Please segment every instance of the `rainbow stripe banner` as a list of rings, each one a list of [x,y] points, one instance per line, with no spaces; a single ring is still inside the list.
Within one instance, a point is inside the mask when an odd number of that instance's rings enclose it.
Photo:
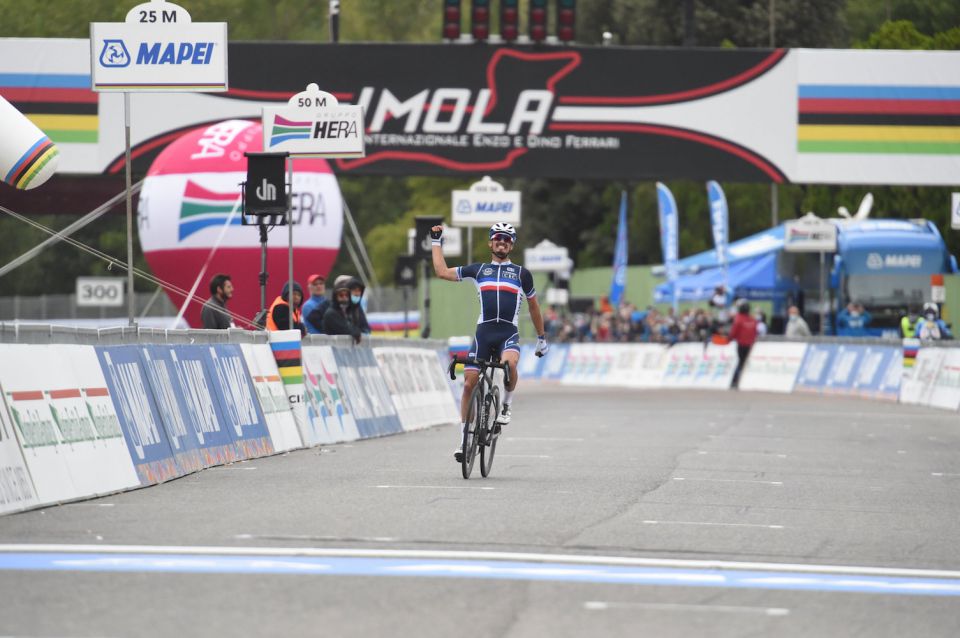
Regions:
[[[55,143],[85,143],[96,144],[98,140],[98,95],[90,90],[91,79],[89,74],[46,74],[24,73],[0,73],[0,94],[37,126]]]
[[[949,155],[960,154],[960,87],[940,86],[800,84],[798,88],[798,152],[803,153],[849,153]]]

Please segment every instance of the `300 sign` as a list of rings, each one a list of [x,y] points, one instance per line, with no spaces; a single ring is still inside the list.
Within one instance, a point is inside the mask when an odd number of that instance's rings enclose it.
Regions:
[[[81,277],[77,279],[76,290],[77,306],[116,307],[122,306],[124,302],[124,280],[120,278],[107,278]]]

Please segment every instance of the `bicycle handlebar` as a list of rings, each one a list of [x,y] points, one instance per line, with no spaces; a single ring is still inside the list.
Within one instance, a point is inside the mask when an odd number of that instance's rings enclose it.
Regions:
[[[456,374],[455,369],[457,364],[472,364],[480,366],[481,368],[489,367],[501,369],[504,371],[505,378],[504,382],[506,386],[510,384],[510,369],[508,364],[501,362],[497,362],[486,360],[481,360],[474,358],[461,358],[453,357],[449,366],[448,371],[451,380],[456,380]]]

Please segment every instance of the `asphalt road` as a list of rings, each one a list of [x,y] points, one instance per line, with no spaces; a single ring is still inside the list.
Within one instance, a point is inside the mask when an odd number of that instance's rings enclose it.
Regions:
[[[0,629],[0,636],[207,636],[211,635],[448,636],[956,636],[960,633],[960,420],[955,413],[841,398],[745,393],[611,391],[528,385],[518,392],[513,420],[500,442],[492,478],[464,481],[452,457],[454,427],[298,452],[212,469],[156,487],[85,502],[0,518]]]

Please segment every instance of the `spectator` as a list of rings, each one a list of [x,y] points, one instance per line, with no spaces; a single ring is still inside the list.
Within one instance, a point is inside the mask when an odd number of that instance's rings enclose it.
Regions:
[[[276,331],[289,329],[291,313],[291,303],[292,301],[293,328],[300,330],[302,335],[306,333],[302,320],[301,309],[303,294],[302,287],[294,280],[292,294],[290,288],[290,282],[285,283],[280,296],[275,299],[268,312],[266,323],[267,330]]]
[[[750,314],[750,308],[748,303],[744,301],[739,305],[737,314],[734,318],[729,335],[730,339],[737,343],[738,361],[732,383],[732,388],[737,388],[742,370],[751,349],[757,338],[757,322]]]
[[[227,329],[236,327],[226,307],[228,301],[233,296],[234,288],[230,276],[225,274],[217,274],[211,280],[209,286],[211,297],[204,303],[201,313],[201,324],[203,329]]]
[[[789,338],[796,338],[811,337],[811,332],[807,323],[800,313],[798,306],[792,305],[788,310],[788,319],[785,332],[785,336]]]
[[[325,278],[318,274],[313,274],[308,277],[307,282],[310,295],[309,299],[304,303],[302,310],[303,322],[308,334],[324,334],[323,327],[323,318],[326,311],[330,304],[330,300],[326,295],[325,282]]]
[[[901,338],[914,338],[917,334],[917,328],[920,317],[920,313],[916,305],[909,306],[907,314],[901,318],[900,325],[900,334]]]
[[[855,302],[850,302],[846,308],[837,314],[837,334],[841,336],[867,336],[869,332],[868,328],[871,321],[871,316],[869,312],[866,312],[862,304]]]
[[[766,321],[766,316],[764,312],[758,310],[755,315],[755,319],[757,323],[757,336],[766,336],[768,333],[768,327]]]
[[[939,309],[935,303],[929,302],[924,304],[923,313],[923,317],[917,322],[916,331],[916,336],[922,340],[929,340],[952,339],[953,337],[949,328],[943,320],[939,318]]]
[[[729,307],[730,301],[728,293],[724,285],[719,285],[715,287],[714,294],[711,298],[709,304],[713,309],[716,320],[721,326],[729,322]]]
[[[324,315],[323,324],[324,332],[329,335],[350,335],[356,343],[360,343],[363,334],[359,326],[353,323],[349,309],[351,304],[350,277],[345,278],[341,276],[335,280],[331,303]]]
[[[349,283],[350,297],[350,304],[348,311],[350,312],[353,323],[360,329],[363,334],[370,334],[371,330],[363,306],[363,296],[366,288],[358,278],[352,278]]]

